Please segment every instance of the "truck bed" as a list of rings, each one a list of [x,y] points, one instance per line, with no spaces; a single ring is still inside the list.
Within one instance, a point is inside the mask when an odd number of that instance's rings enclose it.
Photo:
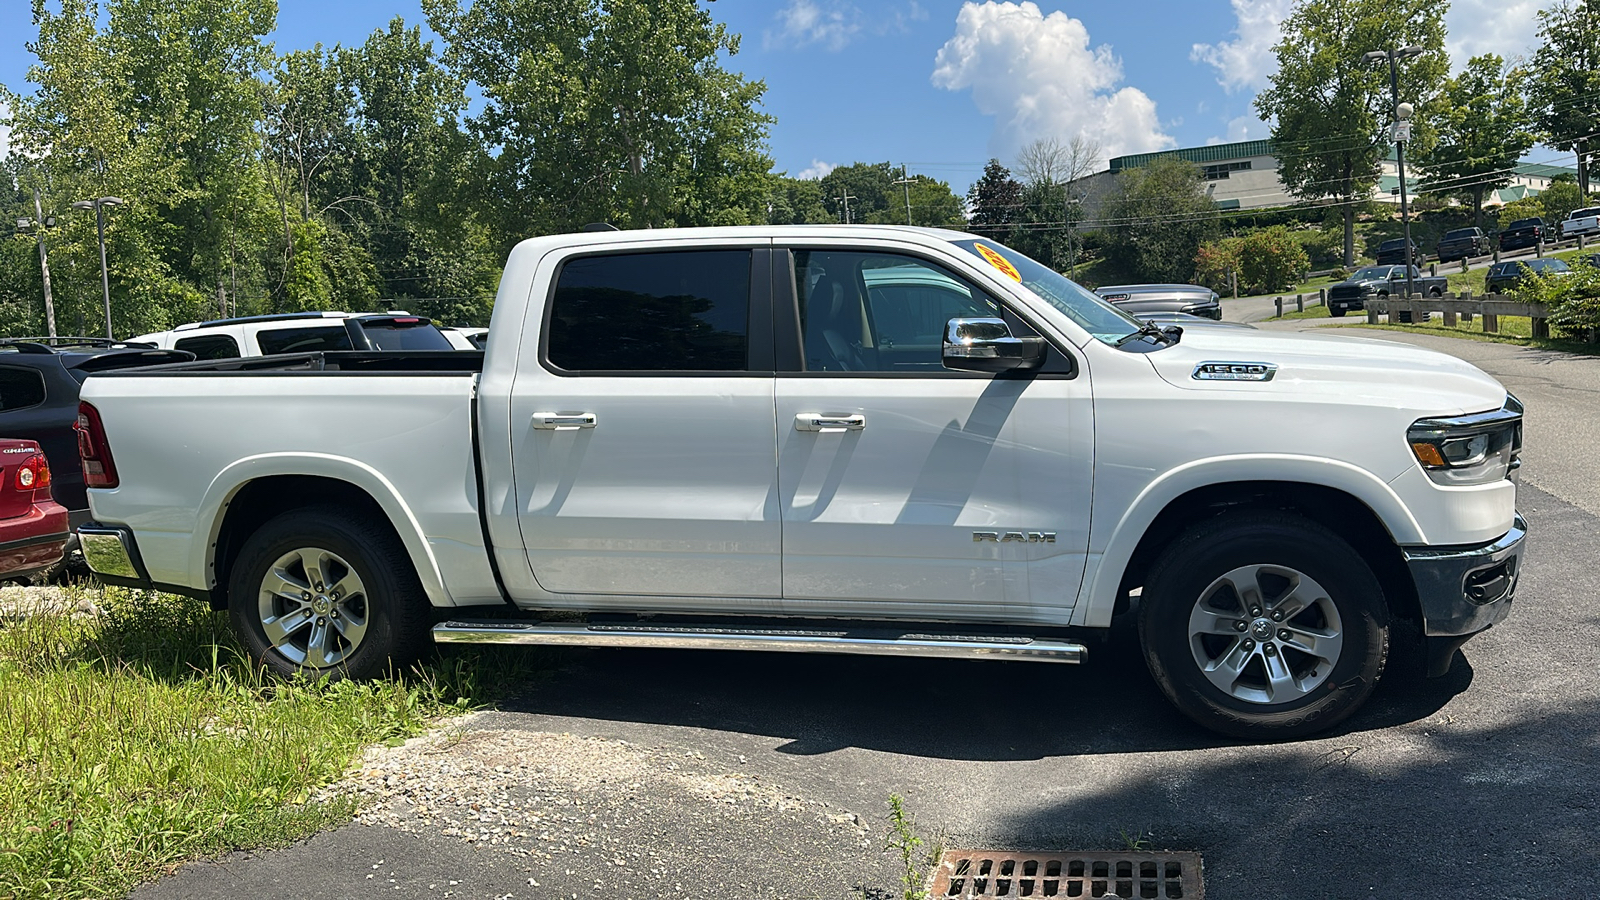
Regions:
[[[94,375],[85,383],[81,398],[97,407],[104,421],[120,481],[115,491],[122,520],[139,534],[139,548],[152,582],[196,592],[212,589],[207,542],[194,539],[209,532],[215,542],[228,502],[245,483],[272,477],[340,479],[366,490],[394,521],[415,523],[411,536],[399,529],[414,557],[428,560],[418,574],[435,605],[446,606],[502,602],[490,565],[481,520],[474,441],[474,395],[484,353],[463,351],[400,353],[338,352],[184,363]]]

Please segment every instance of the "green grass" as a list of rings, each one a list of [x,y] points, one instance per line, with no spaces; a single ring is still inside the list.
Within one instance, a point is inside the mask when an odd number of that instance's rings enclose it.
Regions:
[[[0,898],[65,898],[117,896],[186,860],[238,848],[282,845],[347,819],[354,810],[348,802],[311,803],[310,792],[340,776],[365,745],[402,740],[424,730],[438,717],[482,704],[490,691],[537,666],[540,656],[445,655],[405,675],[372,683],[292,683],[270,678],[250,666],[228,631],[225,614],[212,612],[201,601],[107,589],[99,618],[44,614],[0,622]]]

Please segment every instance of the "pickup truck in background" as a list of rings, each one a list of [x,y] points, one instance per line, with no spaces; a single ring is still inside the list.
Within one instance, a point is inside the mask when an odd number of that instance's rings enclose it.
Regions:
[[[566,234],[523,241],[503,273],[484,354],[324,353],[188,363],[88,379],[80,432],[95,521],[82,529],[89,565],[108,582],[199,596],[225,608],[249,652],[277,673],[369,678],[409,662],[433,641],[811,651],[1080,662],[1121,612],[1136,618],[1142,655],[1160,690],[1193,720],[1230,735],[1283,739],[1323,730],[1359,708],[1383,672],[1396,619],[1419,622],[1431,673],[1442,674],[1463,642],[1510,613],[1526,529],[1514,508],[1523,408],[1496,380],[1456,358],[1391,342],[1225,328],[1171,329],[1140,322],[1023,254],[964,232],[882,226],[781,226]]]
[[[1560,225],[1560,235],[1563,240],[1584,236],[1600,235],[1600,207],[1591,207],[1573,211]]]
[[[1407,289],[1406,266],[1377,265],[1361,268],[1344,281],[1327,288],[1327,304],[1331,317],[1341,317],[1351,310],[1363,310],[1368,299],[1388,300],[1390,296],[1403,296]],[[1411,284],[1413,290],[1420,295],[1439,297],[1448,290],[1448,277],[1425,276],[1413,265]],[[1410,315],[1405,312],[1401,312],[1402,320]]]
[[[339,312],[314,312],[261,315],[183,324],[172,330],[142,335],[132,340],[161,348],[189,351],[201,359],[224,359],[316,351],[412,351],[457,349],[429,319],[401,312],[361,314]]]

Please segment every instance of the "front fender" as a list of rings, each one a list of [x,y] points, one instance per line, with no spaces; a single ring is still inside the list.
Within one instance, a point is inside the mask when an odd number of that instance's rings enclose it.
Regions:
[[[365,491],[382,509],[402,541],[433,606],[456,606],[446,588],[437,560],[416,517],[394,486],[383,474],[364,462],[336,455],[304,452],[266,453],[244,458],[227,466],[214,478],[203,496],[197,515],[196,524],[208,523],[207,539],[192,546],[189,566],[193,585],[216,586],[214,553],[229,503],[250,481],[273,476],[316,476],[346,482]]]
[[[1102,543],[1092,538],[1090,547],[1103,546],[1101,552],[1089,554],[1094,575],[1085,581],[1073,615],[1073,625],[1108,627],[1121,581],[1134,552],[1151,524],[1172,502],[1190,491],[1215,485],[1239,482],[1277,481],[1320,486],[1338,490],[1366,504],[1386,527],[1393,541],[1399,544],[1425,544],[1423,528],[1391,487],[1372,473],[1346,462],[1327,458],[1274,454],[1246,454],[1194,461],[1170,470],[1148,483],[1111,528],[1109,538]]]

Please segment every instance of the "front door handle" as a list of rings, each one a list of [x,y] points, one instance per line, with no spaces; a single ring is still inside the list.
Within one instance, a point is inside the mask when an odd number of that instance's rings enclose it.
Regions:
[[[531,418],[534,429],[564,431],[595,427],[597,419],[594,413],[567,414],[550,412],[535,412]]]
[[[866,423],[864,415],[858,414],[835,416],[816,413],[801,413],[796,416],[795,427],[797,431],[827,433],[841,433],[847,431],[859,431],[865,428]]]

